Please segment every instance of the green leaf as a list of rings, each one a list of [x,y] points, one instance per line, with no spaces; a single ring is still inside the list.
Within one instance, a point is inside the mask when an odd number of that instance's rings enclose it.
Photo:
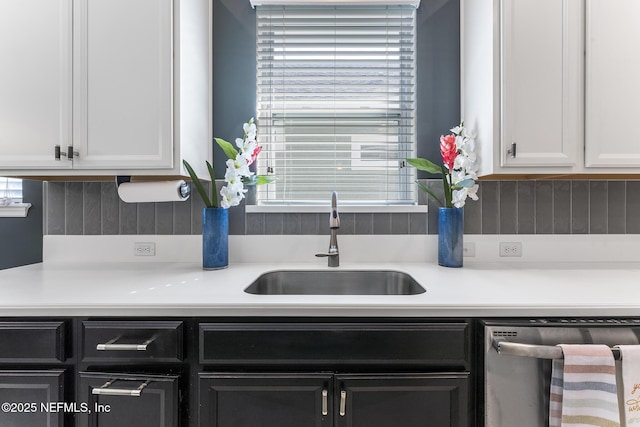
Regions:
[[[425,185],[422,183],[418,181],[416,181],[419,187],[432,197],[436,202],[442,206],[444,206],[440,198],[430,189]]]
[[[442,177],[445,200],[445,204],[444,207],[453,207],[452,200],[452,194],[451,187],[447,178],[449,175],[449,171],[445,168],[444,164],[441,168]]]
[[[439,166],[428,160],[423,158],[408,158],[407,161],[410,165],[420,170],[428,172],[432,174],[439,174],[441,171],[440,166]]]
[[[214,169],[212,165],[209,161],[206,161],[206,163],[210,177],[211,181],[211,203],[214,207],[218,208],[218,202],[217,189],[215,177]]]
[[[456,188],[464,188],[462,187],[470,188],[474,186],[475,185],[475,181],[472,179],[466,179],[456,183],[454,186]]]
[[[243,183],[248,186],[255,186],[267,184],[271,183],[275,181],[275,177],[270,175],[254,175],[249,178],[245,178],[243,179]]]
[[[217,207],[217,199],[215,205],[213,205],[207,196],[206,192],[200,180],[191,166],[186,160],[183,160],[183,164],[185,168],[189,174],[192,181],[197,190],[201,197],[206,207]],[[215,185],[215,182],[212,184]]]
[[[231,159],[235,160],[238,154],[238,152],[231,143],[223,139],[219,138],[213,138],[216,142],[222,149],[229,159]]]

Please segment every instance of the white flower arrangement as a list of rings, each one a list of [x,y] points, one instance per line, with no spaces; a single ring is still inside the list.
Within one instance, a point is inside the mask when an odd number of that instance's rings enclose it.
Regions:
[[[440,166],[426,159],[420,158],[407,159],[408,163],[418,169],[434,174],[442,174],[445,198],[444,203],[432,190],[418,181],[418,185],[441,205],[445,207],[453,207],[460,208],[464,206],[468,196],[473,200],[478,200],[477,192],[479,184],[476,184],[478,167],[475,151],[475,135],[467,130],[463,123],[451,129],[452,134],[440,136],[440,149],[444,164]]]
[[[215,174],[212,164],[206,161],[212,183],[211,190],[211,198],[207,195],[201,182],[188,162],[184,159],[183,163],[189,174],[206,207],[213,208],[221,207],[226,209],[239,205],[244,198],[247,190],[244,186],[249,186],[265,184],[273,181],[273,177],[260,175],[256,175],[250,170],[249,166],[254,163],[262,148],[257,142],[257,127],[252,117],[248,122],[243,124],[244,138],[236,138],[235,142],[237,149],[229,142],[220,138],[213,138],[228,157],[224,179],[226,184],[220,191],[221,198],[219,205],[215,191]]]

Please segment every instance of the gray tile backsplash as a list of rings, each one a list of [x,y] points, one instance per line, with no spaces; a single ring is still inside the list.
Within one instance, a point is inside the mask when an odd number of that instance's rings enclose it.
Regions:
[[[588,208],[589,216],[589,234],[608,234],[608,208],[607,204],[602,202],[607,200],[607,181],[591,181],[589,184],[589,204]]]
[[[626,191],[626,215],[625,219],[626,227],[626,233],[633,234],[640,234],[640,181],[637,182],[627,182]]]
[[[465,234],[640,234],[640,181],[586,181],[481,181],[478,201],[468,201],[465,207]],[[172,234],[200,234],[202,201],[196,195],[186,202],[175,202],[128,204],[119,199],[114,182],[48,182],[45,186],[44,196],[46,213],[44,218],[45,234],[55,235]],[[429,204],[429,213],[341,213],[341,234],[437,234],[437,204],[420,192],[419,204]],[[230,234],[328,234],[327,213],[245,213],[244,205],[230,209]],[[426,184],[438,194],[442,194],[441,180],[427,180]]]
[[[535,182],[531,181],[517,181],[517,209],[518,213],[517,230],[518,234],[535,234]]]
[[[607,232],[610,234],[624,234],[626,231],[626,201],[627,197],[626,192],[627,183],[623,181],[611,181],[607,183],[606,201],[607,209]],[[595,202],[604,203],[604,200],[600,200],[592,198],[591,203]]]
[[[505,181],[500,183],[498,212],[499,218],[499,234],[516,234],[518,227],[518,205],[517,182],[509,182]]]
[[[116,235],[120,234],[120,226],[119,205],[120,203],[115,184],[109,183],[100,183],[100,208],[101,216],[100,220],[101,224],[101,233],[105,235]],[[53,187],[56,187],[62,183],[48,183],[45,189]],[[47,215],[55,215],[55,213],[48,210]],[[45,198],[47,193],[45,190]]]
[[[590,218],[589,203],[590,190],[588,181],[572,181],[571,186],[571,234],[589,234],[589,220]]]
[[[536,182],[534,191],[535,203],[534,215],[535,221],[535,230],[536,234],[553,234],[554,217],[553,212],[553,182],[547,181]]]
[[[571,194],[571,181],[553,181],[553,234],[571,234],[571,205],[572,201]]]
[[[480,189],[479,200],[475,203],[480,203],[481,207],[481,227],[479,230],[475,230],[475,234],[500,234],[500,220],[499,216],[500,196],[500,182],[482,182],[480,185]]]

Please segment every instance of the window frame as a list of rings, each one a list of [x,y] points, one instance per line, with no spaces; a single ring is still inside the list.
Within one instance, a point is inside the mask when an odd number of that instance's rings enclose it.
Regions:
[[[405,166],[397,175],[400,181],[404,175],[404,182],[398,181],[395,185],[399,188],[396,193],[404,193],[412,195],[398,202],[389,199],[360,201],[350,200],[350,204],[355,206],[354,211],[365,211],[372,212],[371,207],[393,207],[399,211],[407,211],[412,212],[417,204],[417,190],[415,186],[416,173],[414,169]],[[410,145],[410,153],[406,148],[402,149],[403,157],[398,156],[396,159],[388,158],[387,162],[397,161],[398,169],[405,158],[414,157],[417,149],[417,130],[415,113],[417,101],[416,77],[417,55],[415,50],[416,40],[416,14],[414,9],[412,13],[411,36],[412,41],[411,50],[411,62],[413,69],[411,88],[411,131],[409,144],[399,140],[395,144],[399,145]],[[325,206],[329,196],[324,197],[310,201],[284,199],[274,200],[265,200],[264,195],[265,191],[260,189],[255,206],[248,206],[248,211],[254,212],[301,211],[321,211],[314,206]],[[264,150],[258,160],[258,173],[265,174],[269,172],[266,164],[268,160],[268,151]],[[260,113],[260,92],[258,91],[257,105],[258,113],[258,138],[261,142],[261,130],[264,123]],[[257,27],[256,41],[258,46],[260,42],[260,31]],[[259,88],[260,76],[260,64],[258,64],[258,71],[257,82]],[[304,1],[300,2],[292,2],[297,4],[314,2]],[[399,4],[417,3],[403,1]],[[338,3],[342,4],[345,2],[321,2],[325,3]],[[405,117],[399,117],[398,121],[405,120]],[[271,115],[269,119],[274,120],[275,115]],[[387,5],[393,2],[383,1]],[[349,144],[357,145],[357,143],[349,142]],[[274,174],[278,178],[278,170]],[[380,2],[365,2],[369,4]],[[256,51],[258,57],[261,51]],[[388,109],[386,118],[389,119]],[[352,149],[349,153],[356,153]],[[366,209],[360,209],[363,205]],[[387,197],[390,192],[386,191]]]

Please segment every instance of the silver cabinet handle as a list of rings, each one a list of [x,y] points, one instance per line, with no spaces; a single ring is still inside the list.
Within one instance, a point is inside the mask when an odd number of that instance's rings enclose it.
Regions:
[[[79,152],[74,150],[73,146],[68,146],[67,149],[67,158],[68,160],[72,160],[74,156],[78,157],[79,156]]]
[[[116,342],[123,337],[119,336],[105,343],[100,343],[96,345],[96,350],[101,351],[146,351],[148,347],[157,337],[157,335],[152,336],[152,337],[140,344],[117,344]]]
[[[66,152],[62,151],[60,145],[55,145],[54,148],[54,156],[55,160],[59,161],[61,158],[61,156],[67,157],[67,161],[68,160],[72,161],[74,156],[78,157],[79,156],[79,152],[78,151],[74,151],[74,147],[72,146],[68,146]]]
[[[346,410],[346,399],[347,395],[346,391],[342,390],[340,393],[340,405],[339,412],[340,416],[345,416]]]
[[[328,391],[326,390],[322,390],[322,415],[324,416],[328,415]]]
[[[151,381],[149,380],[145,381],[136,388],[132,389],[126,389],[108,388],[118,379],[113,379],[103,384],[100,388],[96,388],[92,389],[92,394],[95,395],[125,396],[134,397],[140,397],[142,392],[144,388],[148,386]]]

